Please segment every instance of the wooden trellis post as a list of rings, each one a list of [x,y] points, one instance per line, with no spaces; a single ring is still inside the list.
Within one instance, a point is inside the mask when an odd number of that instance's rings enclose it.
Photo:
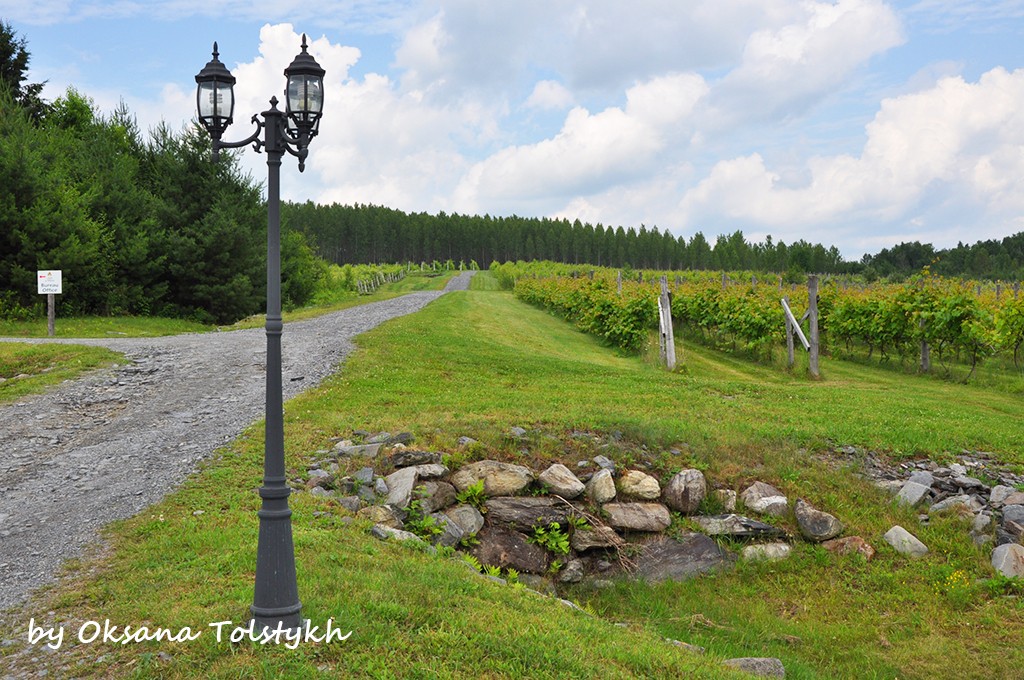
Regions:
[[[661,358],[668,370],[673,371],[676,365],[676,357],[673,328],[671,314],[671,302],[668,290],[667,277],[661,276],[661,292],[659,298],[660,351]]]
[[[818,311],[817,299],[818,295],[818,277],[812,274],[808,279],[809,311],[808,309],[810,343],[809,354],[809,369],[812,377],[816,378],[820,377],[819,366],[819,344]]]

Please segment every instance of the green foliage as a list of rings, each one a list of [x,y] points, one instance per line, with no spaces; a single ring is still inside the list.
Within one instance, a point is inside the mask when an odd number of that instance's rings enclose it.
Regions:
[[[481,479],[470,485],[456,495],[456,498],[459,503],[467,504],[472,506],[482,513],[486,513],[486,508],[485,503],[487,498],[484,486],[484,480]]]
[[[407,511],[407,515],[404,521],[404,528],[429,542],[436,536],[444,533],[444,529],[439,523],[437,519],[424,511],[422,498],[418,497],[410,501]],[[423,491],[420,487],[419,491]]]
[[[567,555],[570,551],[569,534],[565,532],[557,522],[551,522],[547,526],[541,525],[534,526],[529,541],[538,545],[556,555]]]

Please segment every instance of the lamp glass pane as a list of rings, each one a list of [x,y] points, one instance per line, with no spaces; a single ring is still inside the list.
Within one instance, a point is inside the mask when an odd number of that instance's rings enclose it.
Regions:
[[[321,79],[315,76],[307,76],[298,75],[289,77],[288,88],[288,111],[306,118],[308,114],[318,114],[322,111],[323,101]]]
[[[209,120],[217,115],[216,98],[216,82],[204,82],[199,84],[197,101],[199,110],[199,115],[201,119]]]

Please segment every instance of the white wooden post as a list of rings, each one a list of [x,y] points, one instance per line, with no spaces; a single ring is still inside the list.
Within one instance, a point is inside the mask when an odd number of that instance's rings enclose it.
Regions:
[[[659,310],[661,345],[661,354],[667,368],[671,371],[676,368],[676,358],[673,328],[671,314],[671,305],[668,290],[667,277],[661,276],[661,293],[659,297]]]
[[[620,269],[617,273],[616,282],[617,280],[617,292],[621,297],[622,289],[622,273]]]
[[[809,351],[809,369],[812,377],[816,378],[820,377],[819,366],[819,339],[817,298],[818,294],[818,277],[812,274],[808,279],[810,344]]]
[[[784,310],[786,332],[787,364],[789,368],[793,367],[795,362],[794,347],[794,325],[791,319],[793,315],[789,309],[789,298],[787,296],[782,299],[782,303]]]

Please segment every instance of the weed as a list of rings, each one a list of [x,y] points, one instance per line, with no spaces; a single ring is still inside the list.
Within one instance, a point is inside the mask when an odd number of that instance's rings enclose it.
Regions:
[[[541,525],[534,526],[529,541],[536,544],[557,555],[566,555],[570,552],[569,535],[560,526],[557,522],[551,522],[547,526]]]
[[[407,516],[405,520],[405,529],[428,541],[440,534],[444,533],[444,529],[439,523],[437,519],[424,511],[422,498],[414,498],[410,503],[407,510]]]
[[[481,479],[467,487],[456,495],[456,500],[460,503],[471,505],[483,514],[487,512],[485,504],[487,497],[484,488],[484,480]]]

